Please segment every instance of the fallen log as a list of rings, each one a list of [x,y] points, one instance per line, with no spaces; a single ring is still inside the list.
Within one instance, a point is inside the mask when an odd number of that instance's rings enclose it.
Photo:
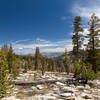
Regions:
[[[54,84],[53,83],[57,82],[57,80],[46,80],[44,81],[39,81],[29,82],[25,82],[13,81],[13,84],[18,85],[25,85],[23,86],[28,85],[32,85],[30,86],[35,85],[36,85],[48,83]]]
[[[63,80],[48,80],[34,81],[30,81],[26,82],[20,81],[13,81],[14,86],[15,85],[19,85],[24,86],[31,85],[32,86],[42,84],[53,84],[57,82],[66,82],[68,84],[72,84],[77,83],[77,81],[70,78],[69,79]]]

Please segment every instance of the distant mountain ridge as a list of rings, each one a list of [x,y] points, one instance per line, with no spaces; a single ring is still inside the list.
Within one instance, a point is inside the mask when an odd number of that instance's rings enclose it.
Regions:
[[[42,52],[41,54],[46,57],[51,58],[57,57],[63,55],[65,53],[63,52]]]
[[[41,52],[41,55],[45,57],[51,58],[58,57],[64,54],[64,52]],[[34,54],[24,54],[26,56],[34,56]],[[19,54],[22,55],[23,55],[23,54]]]

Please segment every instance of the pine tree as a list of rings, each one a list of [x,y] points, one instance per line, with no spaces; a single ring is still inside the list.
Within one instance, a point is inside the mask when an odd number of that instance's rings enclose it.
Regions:
[[[46,70],[47,72],[47,69],[46,58],[42,57],[42,74],[43,76]]]
[[[41,67],[41,55],[39,49],[39,47],[36,47],[35,58],[35,70],[39,70],[38,71],[40,70],[40,72],[42,68]]]
[[[64,62],[66,71],[69,75],[70,69],[70,63],[67,51],[67,49],[65,49],[65,59]]]
[[[6,42],[1,49],[1,52],[5,54],[6,58],[8,54],[8,46]]]
[[[60,68],[61,66],[61,72],[66,72],[66,70],[63,62],[61,62],[60,66],[61,64]]]
[[[87,37],[88,37],[89,41],[88,42],[88,61],[92,66],[92,68],[96,74],[97,68],[97,57],[98,59],[97,54],[97,50],[98,50],[100,46],[100,42],[99,38],[100,34],[99,31],[100,33],[100,20],[94,13],[91,17],[90,22],[89,20],[89,25],[90,27],[89,32],[90,32]]]
[[[28,61],[28,68],[29,70],[33,70],[32,61],[32,60],[29,56]]]
[[[52,60],[50,59],[48,59],[48,71],[52,71]]]
[[[12,86],[11,85],[11,78],[8,70],[8,66],[6,57],[1,51],[0,54],[0,98],[4,97],[8,95],[10,92],[9,88],[10,90]],[[9,93],[7,92],[8,90],[9,92]]]
[[[83,35],[82,37],[83,28],[80,26],[82,26],[81,21],[81,17],[80,16],[76,16],[75,18],[74,25],[74,34],[72,38],[73,42],[72,40],[73,44],[73,53],[75,57],[77,62],[79,62],[79,56],[80,50],[82,46],[83,42]]]
[[[22,72],[26,73],[28,70],[28,62],[26,60],[24,67],[24,71]]]
[[[54,60],[52,60],[52,71],[55,72],[56,72],[56,61]]]
[[[8,59],[7,57],[8,61],[8,68],[10,73],[12,74],[13,78],[14,78],[18,75],[18,71],[16,65],[16,55],[14,53],[12,46],[12,44],[10,44],[10,47],[8,53]]]

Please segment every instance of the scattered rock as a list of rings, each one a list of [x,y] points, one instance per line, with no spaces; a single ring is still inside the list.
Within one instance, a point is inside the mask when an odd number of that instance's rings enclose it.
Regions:
[[[40,97],[41,99],[42,100],[57,100],[56,97],[52,96],[47,96],[45,95]]]
[[[14,96],[9,96],[11,97],[6,97],[0,100],[21,100],[19,99],[18,99]]]
[[[63,86],[66,84],[60,82],[56,82],[56,85]]]
[[[75,100],[75,97],[69,97],[64,100]]]
[[[75,85],[73,84],[71,85],[70,86],[70,87],[75,88]]]
[[[99,96],[95,95],[93,96],[96,100],[100,100],[100,96],[98,95]]]
[[[64,93],[60,94],[60,96],[65,97],[75,96],[73,95],[75,94],[69,93]]]
[[[40,85],[35,86],[40,90],[45,88],[43,87],[45,86]]]
[[[31,89],[36,90],[37,88],[33,86],[32,85]]]
[[[90,94],[82,93],[81,96],[82,98],[87,99],[92,99],[92,96]]]
[[[77,86],[77,89],[80,90],[84,90],[84,86]]]
[[[58,88],[54,88],[54,93],[61,95],[60,94],[60,89]]]
[[[100,90],[99,88],[100,84],[100,80],[98,80],[90,81],[91,85],[92,83],[94,87],[95,85],[95,88],[91,88],[90,84],[87,84],[84,86],[83,87],[81,83],[77,83],[76,79],[72,78],[73,76],[74,75],[70,76],[72,75],[66,75],[66,73],[63,74],[46,72],[42,77],[40,74],[40,76],[37,74],[37,78],[36,81],[38,82],[47,80],[46,81],[50,80],[49,81],[55,80],[55,82],[53,83],[49,83],[47,84],[43,83],[39,85],[37,84],[31,86],[31,85],[26,86],[22,85],[24,86],[18,86],[16,85],[13,90],[13,94],[17,96],[15,97],[16,96],[12,96],[1,99],[0,100],[100,100]],[[31,79],[33,83],[34,75],[35,72],[36,74],[37,72],[30,71],[26,72],[28,73],[24,73],[20,74],[20,76],[15,80],[19,82],[22,81],[24,81],[29,82]],[[64,80],[69,80],[68,82]],[[75,83],[76,81],[76,85]]]
[[[70,87],[66,87],[68,86],[64,87],[62,89],[61,88],[62,92],[68,92],[73,93],[72,88]]]
[[[90,89],[90,86],[89,85],[85,85],[85,89]]]
[[[84,92],[90,94],[92,92],[89,90],[84,90]]]

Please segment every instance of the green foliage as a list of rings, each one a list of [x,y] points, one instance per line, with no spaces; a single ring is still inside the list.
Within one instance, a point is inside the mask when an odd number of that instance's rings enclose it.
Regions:
[[[8,66],[6,57],[1,51],[0,53],[0,98],[7,96],[9,93],[6,91],[10,91],[8,90],[11,89],[11,78],[8,70]]]
[[[97,78],[98,78],[98,74],[95,74],[93,70],[88,68],[87,69],[85,65],[83,69],[82,67],[83,70],[81,74],[80,72],[80,77],[85,80],[93,80]]]
[[[73,53],[76,59],[74,60],[79,61],[79,56],[80,48],[82,47],[83,41],[83,34],[82,36],[83,28],[80,26],[82,26],[81,21],[81,17],[80,16],[76,16],[75,18],[74,25],[74,33],[73,31],[74,34],[72,38],[73,46]]]
[[[62,72],[66,72],[66,70],[63,62],[60,63],[61,71]]]
[[[54,60],[52,60],[52,72],[56,72],[56,61]]]
[[[89,80],[93,80],[97,78],[98,76],[98,74],[95,74],[94,71],[85,64],[84,63],[80,63],[76,62],[75,65],[74,71],[74,75],[76,78],[77,79],[81,79],[86,81],[87,82]]]
[[[45,72],[45,71],[49,70],[47,68],[47,62],[45,57],[42,57],[41,61],[42,67],[42,76]]]
[[[22,72],[26,73],[28,70],[28,64],[29,63],[25,62],[24,71]]]
[[[37,73],[34,73],[34,80],[38,79],[37,78]]]
[[[39,47],[36,47],[35,58],[35,70],[39,70],[37,71],[41,70],[41,55],[39,49]]]
[[[28,58],[27,63],[28,61],[28,68],[29,70],[33,70],[32,62],[33,58],[31,61],[31,58]]]
[[[100,38],[99,40],[100,33],[99,35],[100,29],[100,20],[94,13],[91,17],[90,21],[89,22],[89,27],[90,25],[89,32],[89,33],[87,37],[89,40],[87,45],[88,49],[88,54],[87,61],[92,65],[92,69],[96,74],[98,65],[97,63],[98,57],[97,52],[98,54],[97,50],[99,50],[100,44]]]
[[[15,55],[11,44],[10,43],[10,48],[9,48],[7,60],[8,60],[8,67],[9,71],[12,75],[13,78],[16,78],[18,75],[18,70],[16,66],[16,62],[17,58],[16,60],[16,55]]]
[[[1,49],[1,52],[5,54],[6,58],[8,55],[8,45],[5,43]]]
[[[52,71],[52,59],[48,59],[48,63],[47,68],[48,66],[48,71]]]
[[[97,61],[96,61],[98,66],[97,69],[99,72],[100,70],[100,51],[98,51],[97,56]]]
[[[73,69],[74,74],[74,77],[78,77],[80,74],[82,70],[81,67],[82,69],[82,65],[81,65],[77,62],[75,62],[74,71]]]

